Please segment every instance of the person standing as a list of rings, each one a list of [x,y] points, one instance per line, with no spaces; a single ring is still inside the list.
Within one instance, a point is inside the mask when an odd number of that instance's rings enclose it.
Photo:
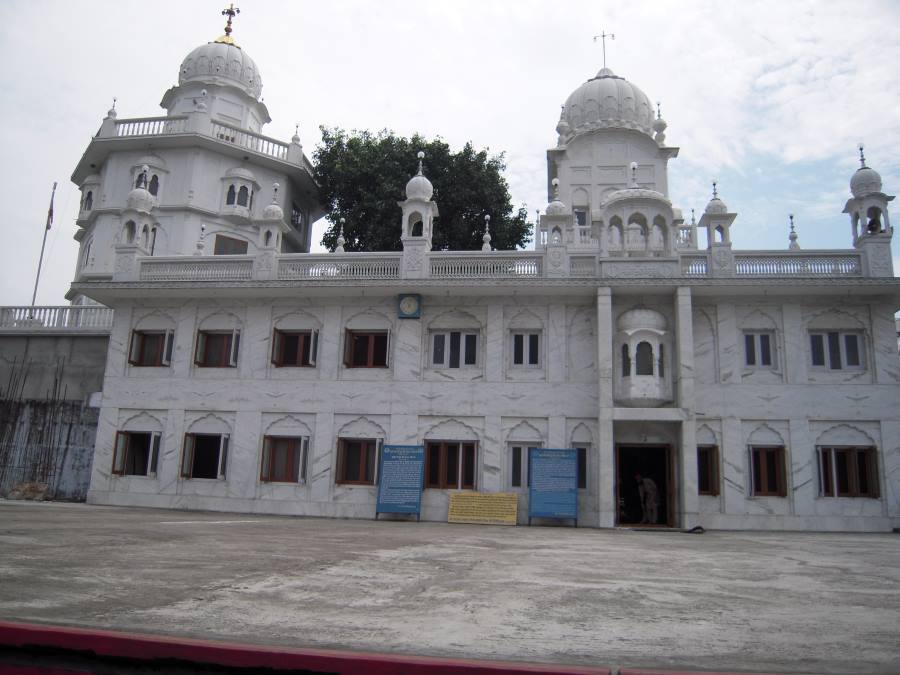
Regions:
[[[644,477],[639,473],[635,473],[635,479],[637,483],[642,512],[642,517],[641,524],[656,524],[658,520],[658,516],[659,494],[657,485],[654,480],[648,477]]]

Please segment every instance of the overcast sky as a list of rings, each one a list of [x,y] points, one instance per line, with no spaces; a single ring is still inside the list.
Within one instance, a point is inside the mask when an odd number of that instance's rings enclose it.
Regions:
[[[506,154],[508,180],[515,205],[526,203],[530,212],[546,207],[546,149],[555,145],[559,105],[602,66],[601,48],[591,37],[605,29],[617,38],[607,46],[607,65],[662,104],[668,144],[681,147],[681,155],[670,163],[670,196],[676,206],[701,213],[710,196],[710,178],[719,178],[721,196],[738,216],[731,233],[736,249],[787,248],[788,213],[794,213],[802,248],[850,248],[850,220],[841,213],[857,163],[856,144],[865,142],[868,164],[882,173],[886,193],[900,192],[900,39],[900,3],[855,1],[641,2],[491,0],[413,1],[387,0],[274,1],[242,1],[233,36],[257,63],[263,80],[263,97],[274,120],[263,132],[287,141],[298,122],[305,151],[311,156],[322,125],[441,136],[456,149],[467,141]],[[77,244],[72,238],[80,193],[68,178],[115,96],[119,119],[160,115],[159,99],[176,81],[180,62],[193,48],[222,34],[224,2],[205,0],[171,2],[3,0],[0,4],[0,130],[4,160],[0,166],[5,205],[0,244],[0,305],[29,304],[51,185],[58,180],[55,222],[48,238],[38,304],[61,304],[75,268]],[[900,245],[894,241],[894,270],[900,270]]]

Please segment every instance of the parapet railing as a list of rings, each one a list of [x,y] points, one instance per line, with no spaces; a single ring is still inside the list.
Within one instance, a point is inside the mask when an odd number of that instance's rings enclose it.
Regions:
[[[533,278],[542,276],[544,253],[540,252],[508,251],[497,251],[493,252],[455,252],[451,254],[437,253],[430,258],[430,278],[445,279],[478,278]]]
[[[147,136],[183,133],[187,132],[187,116],[177,116],[167,117],[152,117],[117,120],[115,124],[116,136],[122,137],[137,136]]]
[[[738,253],[734,255],[735,269],[735,276],[744,277],[799,277],[822,276],[862,276],[862,266],[860,253],[830,253],[806,252],[802,253],[786,252],[747,253]]]
[[[278,280],[351,280],[368,279],[379,280],[400,278],[401,254],[395,253],[380,254],[362,253],[345,253],[340,255],[328,254],[297,254],[280,256],[278,261],[277,276]]]
[[[256,153],[284,161],[291,161],[289,154],[289,144],[255,132],[220,122],[211,121],[208,117],[204,120],[192,119],[187,115],[165,117],[151,117],[114,120],[114,132],[104,132],[105,126],[101,128],[100,136],[111,134],[120,137],[161,136],[191,133],[198,133],[239,147]],[[308,164],[302,160],[302,153],[297,145],[298,152],[297,163]]]
[[[113,310],[103,306],[67,306],[12,306],[0,307],[0,330],[30,332],[37,330],[53,332],[88,332],[107,331],[112,327]]]
[[[218,122],[212,122],[212,134],[214,138],[281,160],[287,160],[288,152],[288,144],[269,137],[236,127]]]
[[[253,276],[253,259],[246,256],[183,256],[185,257],[145,258],[140,260],[139,281],[238,281],[251,280]]]

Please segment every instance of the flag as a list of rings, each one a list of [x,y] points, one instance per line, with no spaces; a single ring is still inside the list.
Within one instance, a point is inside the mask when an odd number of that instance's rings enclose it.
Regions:
[[[57,186],[57,182],[54,182],[52,191],[51,196],[50,204],[48,210],[46,225],[46,230],[50,230],[53,218],[53,205],[55,193]]]

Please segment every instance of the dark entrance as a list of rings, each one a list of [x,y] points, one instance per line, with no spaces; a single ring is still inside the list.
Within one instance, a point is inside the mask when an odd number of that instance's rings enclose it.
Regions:
[[[616,495],[618,507],[617,525],[640,525],[644,516],[636,474],[651,479],[656,486],[658,494],[657,518],[655,523],[649,523],[649,526],[674,527],[674,497],[672,451],[670,446],[650,445],[621,445],[616,447]]]

